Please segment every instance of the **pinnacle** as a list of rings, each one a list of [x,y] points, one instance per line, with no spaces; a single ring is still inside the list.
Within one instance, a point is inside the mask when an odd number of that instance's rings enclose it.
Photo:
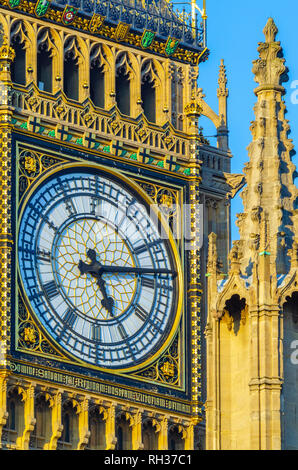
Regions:
[[[268,20],[266,25],[263,31],[265,38],[266,43],[276,42],[275,41],[275,39],[278,32],[278,29],[273,19],[273,18],[270,17]]]

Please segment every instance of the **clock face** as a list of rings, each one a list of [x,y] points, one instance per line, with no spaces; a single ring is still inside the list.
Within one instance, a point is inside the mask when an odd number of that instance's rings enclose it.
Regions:
[[[128,368],[143,362],[160,349],[171,335],[177,322],[177,308],[179,293],[179,267],[173,252],[173,244],[161,236],[156,217],[150,217],[148,207],[141,197],[125,183],[110,174],[80,167],[54,173],[39,186],[28,198],[21,215],[18,244],[19,272],[27,299],[36,316],[53,339],[68,352],[83,361],[105,368]]]

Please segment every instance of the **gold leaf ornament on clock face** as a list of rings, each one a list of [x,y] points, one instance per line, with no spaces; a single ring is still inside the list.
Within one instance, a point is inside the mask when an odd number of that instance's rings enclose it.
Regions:
[[[19,274],[27,301],[39,322],[58,345],[71,355],[83,361],[102,368],[123,369],[132,368],[153,358],[170,340],[178,323],[178,306],[181,296],[178,257],[173,243],[161,236],[159,223],[151,218],[148,206],[139,196],[135,189],[131,189],[127,182],[107,173],[79,167],[54,172],[28,195],[20,214],[18,245]]]
[[[95,246],[98,259],[103,265],[134,267],[134,261],[131,253],[125,242],[115,230],[104,221],[87,218],[72,222],[66,227],[56,242],[55,251],[57,281],[74,307],[85,315],[93,319],[100,319],[104,320],[121,315],[131,303],[136,287],[136,278],[129,275],[123,276],[109,273],[105,274],[105,282],[109,287],[109,295],[113,300],[113,309],[104,308],[102,291],[88,269],[90,261],[87,254]],[[78,275],[80,263],[86,264],[84,275]]]

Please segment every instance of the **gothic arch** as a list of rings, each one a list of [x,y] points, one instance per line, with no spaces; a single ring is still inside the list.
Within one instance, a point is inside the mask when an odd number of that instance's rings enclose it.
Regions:
[[[128,112],[123,114],[128,114],[132,117],[136,117],[138,113],[137,108],[138,110],[137,103],[140,98],[140,64],[135,55],[130,53],[126,51],[118,50],[115,55],[115,68],[116,84],[115,88],[116,94],[116,99],[119,110],[122,108]],[[121,97],[119,91],[117,95],[117,81],[121,75],[124,78],[127,80],[126,91],[129,95],[129,99],[127,98],[129,102],[119,107],[119,100]]]
[[[51,86],[53,94],[57,91],[57,78],[59,74],[60,66],[60,60],[61,52],[62,48],[61,39],[58,33],[53,29],[45,27],[40,27],[37,33],[37,54],[42,50],[47,52],[52,61],[51,72]],[[38,78],[39,70],[37,70],[37,82]]]
[[[153,59],[146,58],[141,61],[141,72],[140,76],[141,84],[141,95],[143,95],[142,88],[146,83],[149,87],[151,84],[151,86],[154,91],[152,98],[155,102],[151,104],[154,106],[154,119],[152,119],[152,122],[157,122],[160,115],[164,100],[164,90],[163,83],[165,83],[165,74],[163,69],[158,61]],[[143,107],[146,117],[146,105],[142,96],[143,103]]]
[[[158,447],[158,434],[160,431],[160,426],[156,419],[150,418],[145,418],[142,424],[142,441],[144,445],[144,450],[156,450]]]
[[[12,76],[21,77],[22,84],[26,85],[36,79],[36,70],[32,67],[35,63],[36,51],[36,41],[32,41],[31,38],[35,38],[35,33],[31,24],[25,21],[17,19],[11,21],[10,34],[10,45],[15,48],[16,52],[18,49],[24,51],[24,60],[18,62],[18,55],[17,53],[15,59],[12,65]]]
[[[108,98],[112,92],[111,85],[110,86],[112,74],[113,55],[108,47],[102,44],[96,43],[92,43],[90,47],[90,98],[95,106],[105,108],[108,103]]]
[[[76,450],[79,440],[79,419],[78,415],[80,411],[80,404],[76,400],[69,398],[64,400],[62,407],[62,421],[63,429],[62,434],[58,442],[57,448],[61,450],[65,449],[68,450]]]
[[[30,439],[30,447],[38,449],[44,449],[45,445],[50,442],[52,434],[52,427],[51,425],[52,421],[51,417],[52,413],[51,406],[52,408],[53,401],[52,397],[46,392],[40,392],[35,396],[34,414],[36,421],[35,427]]]
[[[117,441],[116,450],[132,450],[132,431],[133,419],[130,413],[123,411],[119,411],[116,416],[116,435]]]
[[[88,449],[93,450],[104,450],[106,447],[106,434],[105,430],[106,424],[105,422],[107,418],[107,412],[102,406],[98,405],[91,405],[89,411],[89,417],[88,415],[89,422],[90,436],[88,445]]]
[[[69,95],[72,95],[72,99],[79,101],[83,101],[89,94],[89,51],[85,42],[78,37],[71,34],[64,36],[63,46],[64,54],[64,94],[67,90]],[[68,76],[65,75],[65,68],[67,61],[72,62],[74,67],[77,68],[77,72],[71,75],[72,80],[72,84],[68,83]]]

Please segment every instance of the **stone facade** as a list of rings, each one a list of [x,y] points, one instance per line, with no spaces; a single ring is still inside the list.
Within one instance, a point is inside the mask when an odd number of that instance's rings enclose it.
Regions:
[[[235,241],[229,256],[229,271],[226,277],[218,266],[217,237],[212,233],[209,238],[208,277],[208,320],[206,329],[207,353],[207,449],[245,449],[260,450],[297,448],[297,433],[296,412],[297,408],[296,379],[296,366],[291,355],[294,351],[297,338],[296,318],[297,309],[297,188],[294,183],[296,173],[292,158],[294,154],[292,141],[288,137],[290,128],[285,116],[286,109],[283,97],[285,90],[282,84],[286,79],[286,68],[280,44],[275,38],[278,31],[274,22],[270,17],[264,30],[265,41],[259,44],[258,50],[260,57],[253,64],[253,72],[258,86],[255,90],[257,102],[254,108],[255,118],[251,125],[252,141],[248,148],[249,162],[245,165],[244,174],[246,185],[242,193],[244,212],[237,217],[241,240]]]

